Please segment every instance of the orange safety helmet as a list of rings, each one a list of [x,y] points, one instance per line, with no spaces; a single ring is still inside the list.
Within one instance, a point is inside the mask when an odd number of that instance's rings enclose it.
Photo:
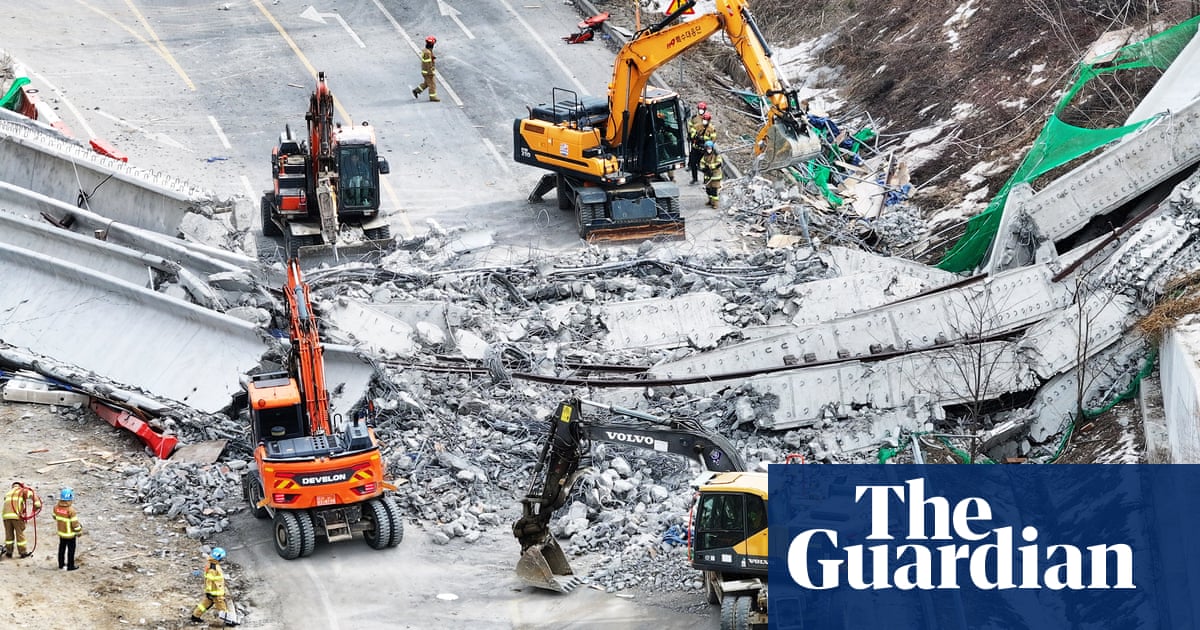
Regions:
[[[425,41],[427,46],[431,46],[435,44],[437,40],[435,36],[430,35],[425,38]]]

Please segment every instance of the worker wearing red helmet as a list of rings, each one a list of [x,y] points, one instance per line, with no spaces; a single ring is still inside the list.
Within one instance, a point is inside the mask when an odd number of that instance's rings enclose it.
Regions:
[[[431,35],[425,38],[425,49],[420,53],[421,63],[421,73],[424,81],[417,87],[412,90],[413,98],[419,98],[419,94],[426,89],[429,89],[429,100],[435,102],[441,101],[436,92],[435,73],[435,65],[436,57],[433,50],[437,38]]]
[[[18,481],[13,483],[9,492],[4,496],[3,505],[3,519],[6,538],[3,547],[5,557],[12,558],[15,549],[21,558],[27,558],[33,554],[27,550],[27,543],[25,533],[26,522],[35,518],[42,508],[41,500],[33,489]]]
[[[690,142],[689,167],[692,176],[691,184],[698,184],[697,178],[700,162],[704,155],[705,142],[715,142],[717,134],[712,122],[712,115],[708,112],[706,103],[702,101],[697,104],[697,112],[689,122],[689,136]]]

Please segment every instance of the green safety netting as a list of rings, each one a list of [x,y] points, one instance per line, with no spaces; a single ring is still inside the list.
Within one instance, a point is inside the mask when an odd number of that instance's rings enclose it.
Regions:
[[[1077,94],[1091,81],[1099,76],[1137,68],[1152,67],[1165,70],[1195,35],[1200,16],[1196,16],[1168,30],[1118,50],[1113,57],[1096,64],[1083,63],[1076,70],[1071,86],[1060,100],[1029,152],[1013,174],[991,201],[985,210],[968,221],[966,232],[945,255],[937,266],[952,273],[974,270],[983,260],[994,239],[1008,194],[1015,185],[1031,182],[1043,174],[1109,143],[1150,122],[1151,118],[1116,128],[1092,129],[1074,126],[1062,121],[1059,115],[1072,104]]]
[[[20,77],[15,79],[2,99],[0,99],[0,108],[11,110],[15,109],[20,100],[20,89],[31,81],[26,77]]]

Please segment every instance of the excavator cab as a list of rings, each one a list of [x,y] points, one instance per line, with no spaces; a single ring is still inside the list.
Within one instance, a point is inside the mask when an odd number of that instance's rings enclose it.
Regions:
[[[389,173],[390,169],[386,159],[378,155],[373,129],[368,123],[354,127],[339,127],[335,154],[338,177],[337,195],[339,216],[370,217],[376,214],[380,206],[380,175]]]
[[[627,172],[635,174],[662,174],[681,167],[686,160],[686,133],[683,123],[684,118],[677,94],[661,89],[649,88],[645,97],[641,100],[633,117],[632,126],[627,147],[629,151],[624,166]]]

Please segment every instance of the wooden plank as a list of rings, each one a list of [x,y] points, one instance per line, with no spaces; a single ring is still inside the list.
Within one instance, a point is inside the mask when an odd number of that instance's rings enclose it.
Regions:
[[[182,445],[175,449],[170,458],[173,461],[207,464],[216,462],[227,443],[228,439],[219,439]]]

